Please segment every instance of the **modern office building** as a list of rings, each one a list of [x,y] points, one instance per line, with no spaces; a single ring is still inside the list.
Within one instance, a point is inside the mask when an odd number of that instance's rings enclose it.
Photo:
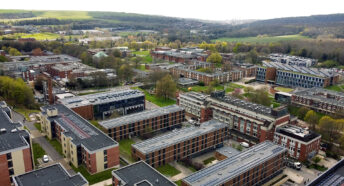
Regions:
[[[171,181],[163,175],[149,165],[143,161],[139,161],[139,162],[134,163],[113,171],[112,172],[112,178],[113,176],[112,182],[113,186],[167,186],[176,186],[176,184]]]
[[[319,175],[319,176],[309,183],[308,182],[307,186],[342,186],[344,183],[344,159],[343,159],[339,161],[338,161],[335,165]]]
[[[79,173],[76,174],[72,176],[67,171],[62,165],[58,163],[59,164],[50,165],[50,166],[31,171],[24,174],[18,175],[13,178],[14,186],[68,186],[87,186],[89,185],[87,180]]]
[[[2,101],[0,103],[0,186],[10,186],[13,181],[11,177],[33,170],[33,162],[31,146],[31,140],[29,132],[23,129],[23,123],[17,123],[12,121],[12,110],[7,106],[6,102]]]
[[[110,137],[118,141],[122,139],[129,138],[133,136],[138,136],[143,135],[146,133],[150,133],[158,131],[162,131],[171,130],[175,128],[181,128],[182,123],[185,119],[185,112],[183,108],[176,105],[169,106],[148,110],[112,119],[99,122],[99,123],[107,132]]]
[[[230,131],[229,133],[232,138],[240,142],[246,142],[251,145],[263,142],[263,141],[268,140],[272,141],[274,132],[276,126],[289,123],[290,115],[286,107],[272,108],[250,102],[246,101],[230,96],[225,96],[220,94],[217,96],[215,95],[207,99],[209,100],[213,118],[228,125]]]
[[[157,167],[176,160],[179,160],[194,156],[198,154],[207,150],[214,149],[223,146],[223,142],[227,135],[227,125],[215,120],[211,120],[201,124],[200,126],[194,126],[183,128],[179,130],[175,130],[166,134],[143,141],[132,145],[132,156],[135,161],[144,160],[145,162],[153,167]]]
[[[344,93],[339,92],[320,88],[312,88],[310,89],[298,90],[293,92],[291,97],[291,101],[294,105],[307,107],[318,112],[320,112],[328,114],[340,114],[344,115]]]
[[[318,153],[320,145],[321,137],[321,135],[307,129],[302,128],[298,126],[292,125],[285,125],[277,127],[274,136],[274,143],[278,144],[288,149],[289,155],[291,157],[300,161],[304,161],[312,158]]]
[[[211,110],[208,106],[207,98],[210,96],[208,95],[196,92],[187,92],[185,93],[180,93],[178,99],[178,105],[185,109],[186,115],[192,118],[201,122],[207,121],[211,119],[209,116],[211,116]]]
[[[86,95],[63,99],[59,100],[59,102],[67,107],[72,109],[84,118],[89,120],[97,118],[104,119],[111,116],[113,113],[121,115],[131,114],[137,112],[145,110],[145,97],[143,93],[138,90],[124,89],[126,90],[120,90],[101,93]]]
[[[333,70],[329,69],[313,68],[294,66],[289,65],[280,63],[269,62],[263,61],[263,66],[259,66],[257,69],[256,80],[259,81],[272,84],[289,87],[300,87],[304,88],[321,87],[325,87],[337,84],[339,80],[339,75],[334,72]]]
[[[287,150],[283,147],[276,145],[269,141],[267,141],[254,146],[243,152],[235,155],[217,163],[207,168],[203,169],[188,176],[182,179],[182,186],[204,186],[231,185],[235,186],[252,185],[262,185],[273,178],[277,175],[281,173],[285,167],[285,160],[287,156]]]
[[[52,105],[41,107],[41,126],[43,133],[45,133],[49,139],[56,139],[61,143],[63,154],[67,160],[76,167],[78,167],[83,164],[91,174],[97,173],[119,165],[119,146],[117,142],[113,140],[86,120],[72,110],[61,104],[55,104],[57,105]]]

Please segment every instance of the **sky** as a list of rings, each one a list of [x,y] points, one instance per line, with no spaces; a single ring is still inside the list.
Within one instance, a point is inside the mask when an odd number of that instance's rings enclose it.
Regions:
[[[208,20],[215,20],[266,19],[284,17],[306,16],[323,14],[344,13],[344,0],[282,0],[196,0],[116,0],[4,0],[1,4],[0,9],[17,9],[40,10],[76,10],[99,11],[105,11],[122,12],[169,16],[173,17],[192,18]]]

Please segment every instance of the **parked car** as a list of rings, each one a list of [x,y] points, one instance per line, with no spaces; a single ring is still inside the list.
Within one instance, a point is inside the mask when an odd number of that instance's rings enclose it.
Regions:
[[[46,155],[44,155],[43,158],[42,158],[44,163],[50,162],[49,161],[49,157]]]
[[[249,148],[249,144],[245,142],[240,142],[240,145],[246,148]]]
[[[287,166],[294,169],[299,170],[301,170],[302,164],[299,162],[295,161],[295,162],[290,160],[287,162]]]

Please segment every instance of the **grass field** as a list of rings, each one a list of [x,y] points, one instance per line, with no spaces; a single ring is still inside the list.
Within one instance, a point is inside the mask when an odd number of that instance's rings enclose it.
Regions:
[[[39,110],[32,110],[24,108],[14,108],[13,110],[23,115],[24,117],[25,115],[26,120],[30,121],[29,120],[29,114],[34,113],[38,113],[41,111]]]
[[[36,159],[41,158],[42,158],[44,154],[45,155],[46,154],[45,150],[37,143],[33,143],[32,145],[33,151],[34,161],[35,165],[38,165],[38,160]]]
[[[166,99],[157,97],[157,96],[150,94],[148,91],[135,87],[132,89],[138,89],[144,92],[146,100],[155,104],[161,107],[167,106],[171,105],[176,104],[176,101],[172,99],[168,98]]]
[[[39,17],[45,18],[49,18],[66,19],[71,19],[75,20],[86,19],[90,19],[93,17],[89,15],[88,12],[84,11],[46,11],[42,12],[38,11],[39,12],[32,12],[35,14]]]
[[[332,86],[327,87],[324,89],[326,89],[339,92],[344,92],[344,85],[334,85]]]
[[[230,42],[234,42],[253,43],[266,43],[283,41],[292,40],[306,39],[309,38],[304,36],[298,35],[286,35],[282,36],[277,36],[253,37],[249,37],[231,38],[219,38],[211,41],[213,42],[220,41]]]
[[[90,185],[93,184],[109,179],[112,177],[112,173],[111,175],[112,170],[115,170],[116,168],[106,170],[102,172],[101,172],[91,175],[84,166],[85,165],[82,165],[77,168],[72,165],[71,164],[72,169],[76,172],[80,172],[86,179],[89,183]]]
[[[134,54],[143,58],[143,62],[146,63],[151,63],[152,61],[152,57],[150,55],[149,51],[136,51],[131,53]]]
[[[166,176],[172,177],[182,172],[172,166],[168,164],[166,164],[164,165],[157,168],[157,169],[160,173],[165,175]]]
[[[134,162],[134,161],[131,156],[131,145],[135,143],[133,140],[129,139],[122,139],[124,140],[120,140],[119,143],[120,154],[126,158],[128,160]]]
[[[21,33],[9,34],[1,36],[0,39],[4,38],[3,37],[16,39],[21,38],[35,38],[37,40],[57,40],[55,39],[60,38],[60,35],[55,33],[45,32],[43,33],[37,33],[31,34]]]

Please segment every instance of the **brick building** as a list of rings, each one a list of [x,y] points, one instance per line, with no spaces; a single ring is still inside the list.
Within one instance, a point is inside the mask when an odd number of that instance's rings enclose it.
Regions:
[[[91,174],[97,173],[119,165],[119,146],[117,142],[113,140],[86,120],[72,110],[61,104],[47,106],[41,107],[41,126],[43,133],[45,133],[49,139],[56,139],[61,143],[63,155],[70,163],[76,167],[84,165]]]
[[[257,68],[256,80],[272,84],[289,87],[301,87],[305,88],[320,87],[326,87],[337,84],[339,80],[339,75],[332,70],[331,69],[311,68],[299,66],[293,66],[285,64],[274,62],[269,62],[263,61],[263,65]]]
[[[254,65],[249,63],[236,63],[233,65],[233,69],[241,71],[244,74],[241,76],[246,77],[255,77],[257,72],[257,66]]]
[[[84,118],[90,120],[96,118],[104,119],[111,116],[114,113],[121,115],[131,114],[137,112],[145,110],[145,97],[143,93],[138,90],[125,89],[127,90],[121,90],[113,91],[102,93],[93,94],[68,98],[59,100],[59,104],[60,103],[71,109],[80,115]]]
[[[344,115],[344,93],[339,92],[320,88],[313,88],[309,89],[299,90],[293,92],[291,97],[291,101],[294,105],[307,107],[310,109],[327,114],[340,114]]]
[[[307,129],[304,129],[300,127],[293,125],[282,125],[284,126],[277,127],[274,136],[274,142],[288,149],[288,153],[290,157],[294,158],[300,161],[304,161],[312,158],[318,153],[320,145],[321,137],[321,135]]]
[[[12,121],[12,110],[8,107],[6,103],[2,101],[0,104],[0,186],[10,186],[13,181],[11,177],[14,176],[25,173],[29,171],[33,170],[33,162],[31,146],[31,140],[29,132],[23,129],[22,123],[17,123]]]
[[[208,106],[208,102],[206,101],[209,96],[209,95],[204,94],[196,92],[188,92],[184,93],[180,93],[177,102],[178,100],[178,105],[179,105],[185,109],[186,115],[192,118],[201,122],[207,121],[211,119],[209,116],[211,116],[211,110]]]
[[[144,160],[145,162],[153,167],[157,167],[176,160],[179,160],[194,156],[197,154],[205,151],[223,146],[223,142],[227,135],[227,126],[224,124],[215,120],[211,120],[201,124],[199,127],[194,126],[183,128],[179,130],[175,130],[166,134],[143,141],[132,145],[132,156],[135,161]]]
[[[131,186],[176,186],[176,184],[171,181],[155,169],[143,161],[139,161],[139,162],[134,163],[113,171],[112,172],[112,185],[115,186],[124,186],[122,185]]]
[[[76,174],[72,176],[68,172],[59,162],[58,164],[54,164],[47,167],[42,168],[25,173],[14,177],[14,186],[41,186],[45,185],[56,186],[87,186],[89,185],[87,180],[79,173]]]
[[[146,129],[150,129],[149,133],[160,131],[172,130],[175,128],[180,128],[182,123],[185,119],[185,112],[183,108],[176,105],[167,106],[151,110],[147,110],[140,112],[112,119],[99,122],[99,123],[107,132],[110,137],[118,141],[122,139],[129,138],[133,136],[138,136],[143,135],[148,132]]]
[[[182,186],[198,186],[205,185],[210,186],[225,185],[227,186],[232,185],[236,186],[257,185],[262,185],[272,179],[277,175],[283,172],[286,163],[285,159],[287,156],[287,150],[283,147],[276,145],[269,141],[267,141],[251,147],[247,150],[217,163],[211,166],[201,170],[186,177],[182,179]]]
[[[180,63],[184,63],[193,60],[206,61],[207,57],[208,57],[208,53],[206,53],[203,49],[195,48],[189,48],[173,49],[169,49],[165,48],[161,50],[161,48],[155,48],[157,49],[151,51],[150,53],[153,59],[153,61],[159,60],[163,60],[171,62]]]

